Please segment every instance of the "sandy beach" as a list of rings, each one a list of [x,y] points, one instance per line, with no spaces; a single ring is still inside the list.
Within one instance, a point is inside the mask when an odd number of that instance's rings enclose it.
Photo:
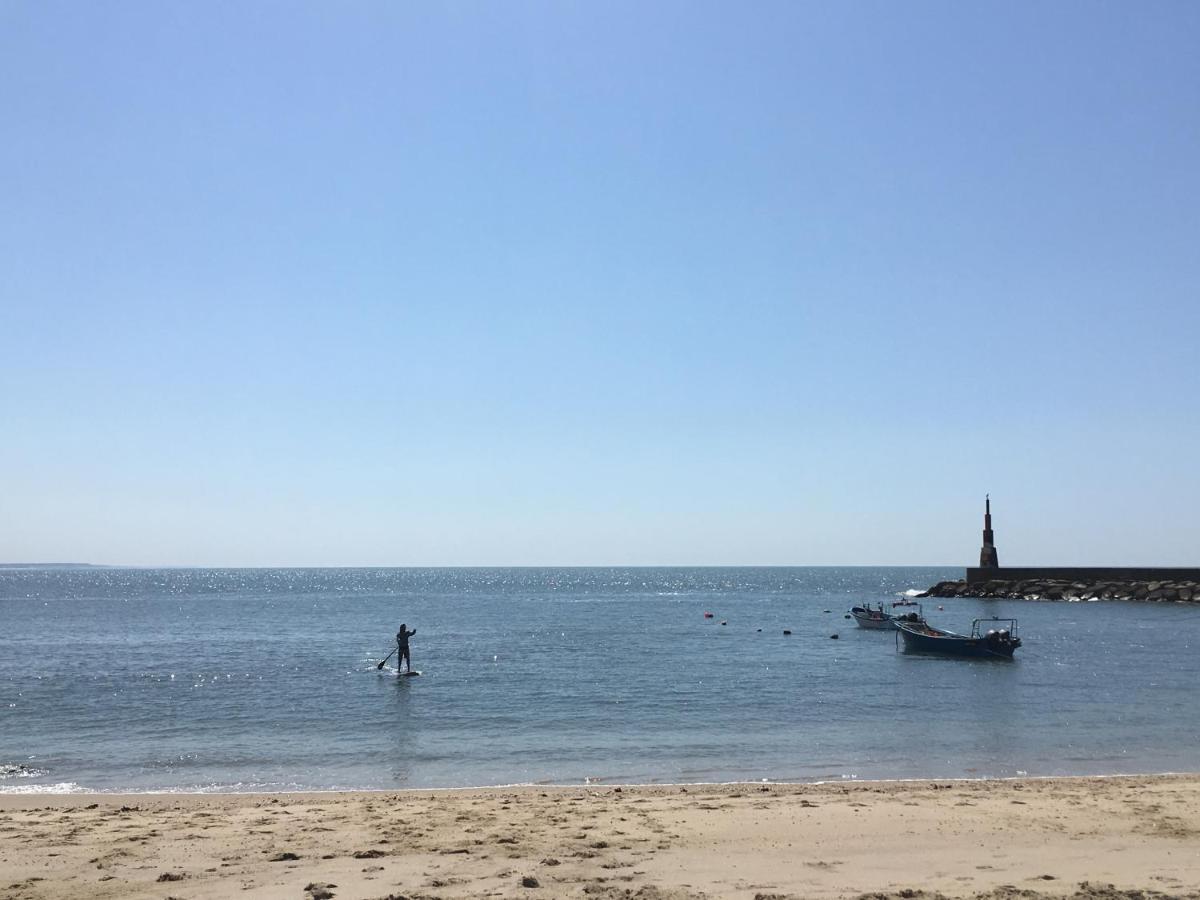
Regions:
[[[1137,891],[1200,898],[1200,775],[1039,780],[788,785],[527,787],[487,790],[266,795],[0,795],[0,898],[80,898],[341,898],[521,896],[606,898],[767,897],[832,898],[876,894],[910,897],[914,891],[948,896],[1116,896]]]

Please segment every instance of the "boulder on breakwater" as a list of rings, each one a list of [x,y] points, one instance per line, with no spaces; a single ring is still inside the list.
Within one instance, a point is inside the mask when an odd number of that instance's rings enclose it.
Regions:
[[[1200,583],[1193,581],[1118,581],[1106,580],[1085,582],[1055,579],[1028,579],[1019,581],[1007,580],[992,580],[970,584],[965,580],[940,582],[917,596],[947,598],[961,597],[1058,601],[1128,600],[1148,602],[1200,602]]]

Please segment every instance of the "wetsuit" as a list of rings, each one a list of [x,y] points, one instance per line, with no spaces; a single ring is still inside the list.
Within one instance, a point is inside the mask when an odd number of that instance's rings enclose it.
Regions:
[[[415,635],[416,630],[407,630],[402,626],[401,630],[396,634],[396,638],[398,651],[397,670],[403,661],[407,671],[411,671],[411,664],[409,644],[408,640],[410,636]]]

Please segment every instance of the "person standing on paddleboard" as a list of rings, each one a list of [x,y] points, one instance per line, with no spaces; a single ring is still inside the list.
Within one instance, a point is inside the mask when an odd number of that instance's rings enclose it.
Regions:
[[[406,624],[402,623],[399,630],[396,635],[398,655],[397,662],[397,672],[402,661],[405,665],[407,671],[411,672],[411,664],[409,644],[409,637],[416,634],[416,628],[410,631],[406,629]]]

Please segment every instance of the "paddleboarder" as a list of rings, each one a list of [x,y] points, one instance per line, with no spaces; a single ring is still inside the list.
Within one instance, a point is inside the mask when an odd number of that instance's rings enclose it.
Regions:
[[[406,671],[411,672],[411,665],[409,643],[409,637],[416,634],[416,629],[410,630],[406,630],[406,624],[402,623],[396,635],[397,649],[398,653],[397,664],[397,672],[402,661],[405,665]]]

